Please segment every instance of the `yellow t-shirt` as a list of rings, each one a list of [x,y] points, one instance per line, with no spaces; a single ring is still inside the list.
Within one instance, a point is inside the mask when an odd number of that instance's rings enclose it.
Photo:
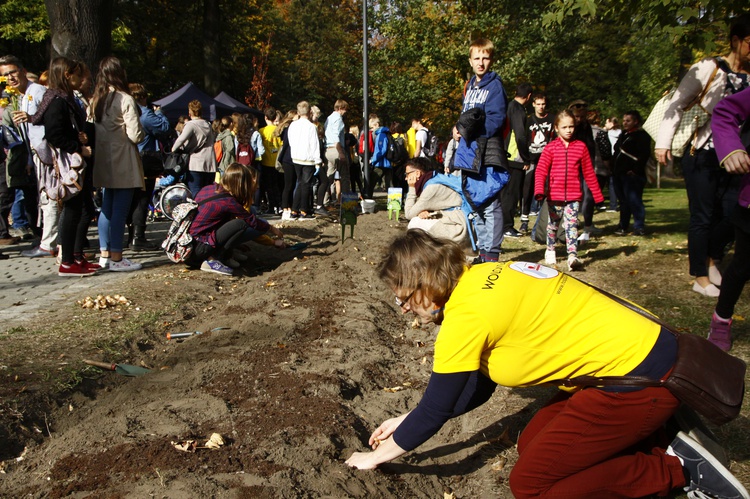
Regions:
[[[479,370],[498,384],[511,387],[529,386],[580,375],[613,376],[628,374],[644,360],[656,342],[661,328],[658,324],[618,303],[579,281],[548,267],[525,262],[498,262],[473,266],[464,273],[445,307],[444,320],[435,342],[434,373],[447,373]]]
[[[409,158],[413,158],[415,154],[416,150],[416,130],[410,127],[406,133],[406,138],[405,143],[407,150]]]
[[[276,162],[277,157],[282,145],[282,141],[281,137],[274,137],[272,133],[276,130],[276,125],[268,125],[259,129],[259,131],[265,151],[261,158],[261,166],[274,167]]]

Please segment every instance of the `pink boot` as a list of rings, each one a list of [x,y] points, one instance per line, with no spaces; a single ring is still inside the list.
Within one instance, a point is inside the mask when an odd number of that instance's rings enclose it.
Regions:
[[[712,317],[708,339],[712,343],[724,351],[729,351],[731,348],[731,328],[732,320],[723,319],[714,313]]]

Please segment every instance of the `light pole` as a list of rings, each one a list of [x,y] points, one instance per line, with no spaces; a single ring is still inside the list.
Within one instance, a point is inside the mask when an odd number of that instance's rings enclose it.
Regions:
[[[364,169],[363,167],[364,183],[364,189],[365,193],[368,197],[372,197],[371,188],[369,163],[370,153],[369,149],[368,94],[368,33],[367,10],[367,0],[362,0],[363,34],[363,131]]]

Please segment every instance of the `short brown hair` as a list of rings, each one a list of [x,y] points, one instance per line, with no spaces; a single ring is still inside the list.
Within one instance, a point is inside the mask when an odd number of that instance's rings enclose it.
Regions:
[[[479,52],[487,52],[492,59],[494,52],[494,44],[491,40],[483,38],[478,38],[473,41],[470,47],[469,56],[471,57],[473,51],[475,50]]]
[[[193,116],[201,117],[202,115],[202,105],[200,101],[197,100],[193,100],[189,102],[188,107],[190,115]]]
[[[239,202],[243,206],[249,210],[252,205],[254,200],[254,196],[257,186],[257,175],[255,169],[235,162],[229,165],[222,176],[221,181],[222,188]]]
[[[435,238],[421,229],[412,229],[393,240],[379,266],[379,276],[390,289],[406,294],[414,291],[414,301],[426,304],[429,300],[440,306],[444,306],[467,267],[464,252],[458,244],[448,240]]]
[[[335,102],[334,107],[334,111],[345,110],[349,109],[348,108],[348,103],[345,101],[340,99]]]
[[[138,83],[129,83],[129,89],[131,94],[136,101],[139,101],[148,98],[148,94],[145,88],[142,84]]]
[[[297,108],[297,112],[300,117],[304,116],[306,117],[309,115],[310,111],[310,106],[309,102],[305,101],[302,101],[297,104],[296,110]]]

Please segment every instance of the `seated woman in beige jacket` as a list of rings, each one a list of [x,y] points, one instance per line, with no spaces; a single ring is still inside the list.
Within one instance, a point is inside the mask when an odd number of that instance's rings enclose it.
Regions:
[[[426,158],[412,158],[405,165],[405,174],[407,183],[409,187],[404,206],[405,216],[410,219],[408,229],[422,229],[435,237],[452,241],[462,245],[468,245],[469,241],[467,227],[466,217],[461,208],[462,200],[460,194],[447,186],[428,181],[439,174],[431,168],[430,161]]]

